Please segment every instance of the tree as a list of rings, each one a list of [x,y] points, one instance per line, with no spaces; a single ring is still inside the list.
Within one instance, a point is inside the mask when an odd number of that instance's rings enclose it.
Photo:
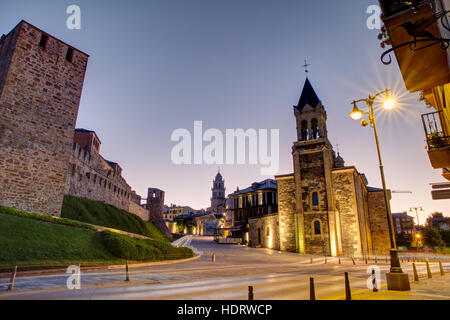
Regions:
[[[444,216],[442,212],[432,212],[428,217],[426,221],[426,225],[428,226],[437,227],[437,226],[434,222],[433,224],[433,219],[438,218],[444,218]]]
[[[175,219],[176,225],[177,228],[179,233],[183,233],[186,227],[186,223],[184,219]]]
[[[432,247],[443,247],[445,244],[438,229],[429,225],[424,228],[423,233],[424,244],[427,246]]]

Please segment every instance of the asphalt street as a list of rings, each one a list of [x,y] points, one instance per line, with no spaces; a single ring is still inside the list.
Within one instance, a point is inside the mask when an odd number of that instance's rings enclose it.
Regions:
[[[328,257],[326,263],[324,257],[282,252],[268,249],[252,248],[236,245],[224,245],[216,244],[211,237],[195,237],[190,244],[203,254],[200,258],[192,261],[165,265],[159,265],[137,268],[130,268],[130,282],[125,282],[125,269],[88,271],[81,271],[81,289],[67,289],[67,281],[70,275],[65,273],[23,277],[17,277],[14,291],[6,292],[10,279],[0,279],[0,299],[156,299],[247,300],[248,286],[254,286],[254,299],[273,299],[304,300],[309,299],[310,276],[314,278],[316,298],[321,299],[344,294],[344,272],[349,272],[351,290],[367,290],[367,280],[370,276],[367,268],[374,265],[374,261],[365,262],[359,259],[354,266],[351,258],[342,258],[340,264],[337,258]],[[380,269],[382,287],[386,284],[385,275],[389,267],[382,258],[377,265]],[[402,263],[403,270],[412,278],[412,263]],[[418,274],[426,275],[425,263],[417,263]],[[436,262],[430,264],[433,273],[439,272],[439,266]],[[443,269],[450,270],[450,263],[445,261]],[[210,258],[214,252],[215,262]]]

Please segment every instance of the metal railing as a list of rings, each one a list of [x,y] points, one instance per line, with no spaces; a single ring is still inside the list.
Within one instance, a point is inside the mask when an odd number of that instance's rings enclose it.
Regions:
[[[428,149],[429,150],[450,146],[450,136],[442,127],[441,123],[442,111],[437,111],[429,113],[422,115],[422,119],[423,127],[425,132]]]

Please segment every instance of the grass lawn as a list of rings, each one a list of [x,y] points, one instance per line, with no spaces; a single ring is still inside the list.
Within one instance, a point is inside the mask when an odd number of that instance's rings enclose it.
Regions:
[[[91,266],[125,264],[125,260],[144,262],[168,260],[188,258],[193,256],[192,250],[185,248],[174,248],[167,242],[167,238],[160,238],[164,241],[138,239],[107,231],[101,233],[91,230],[85,225],[76,221],[65,219],[59,219],[44,215],[34,214],[0,206],[0,272],[11,271],[16,264],[20,270],[56,268],[64,268],[74,264],[80,264],[84,266]],[[153,226],[156,230],[148,229],[152,234],[161,234],[161,232]]]
[[[112,228],[146,236],[156,240],[169,242],[171,240],[151,222],[146,222],[137,216],[133,214],[102,202],[66,195],[64,198],[61,217],[88,223]]]
[[[108,251],[102,243],[100,234],[93,231],[61,225],[20,217],[0,213],[0,271],[10,271],[15,264],[21,269],[33,269],[47,267],[67,267],[72,264],[92,265],[119,264],[123,263],[123,259],[117,258]]]

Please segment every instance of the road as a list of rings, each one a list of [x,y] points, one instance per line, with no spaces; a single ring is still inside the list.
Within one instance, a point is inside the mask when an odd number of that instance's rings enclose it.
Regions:
[[[321,299],[344,294],[344,272],[349,272],[351,290],[367,289],[366,281],[369,276],[366,272],[369,265],[362,261],[357,261],[355,266],[350,259],[343,259],[339,265],[338,259],[328,257],[326,265],[324,257],[304,255],[233,245],[220,245],[215,243],[211,237],[195,237],[190,244],[204,254],[199,259],[182,263],[136,268],[131,268],[130,282],[125,282],[125,269],[92,271],[81,271],[81,290],[68,290],[66,284],[69,275],[64,273],[59,274],[23,277],[16,278],[15,291],[5,292],[10,279],[0,279],[0,299],[160,299],[247,300],[248,286],[254,286],[254,299],[273,299],[304,300],[309,299],[309,278],[314,277],[316,297]],[[385,284],[385,272],[389,269],[384,260],[378,263],[381,270],[382,285]],[[412,267],[410,263],[405,263],[401,266],[412,278]],[[425,263],[418,263],[418,274],[426,274]],[[438,272],[440,267],[436,264],[431,264],[432,272]],[[444,268],[449,271],[450,263],[444,263]],[[214,263],[210,257],[214,252],[216,258]]]

